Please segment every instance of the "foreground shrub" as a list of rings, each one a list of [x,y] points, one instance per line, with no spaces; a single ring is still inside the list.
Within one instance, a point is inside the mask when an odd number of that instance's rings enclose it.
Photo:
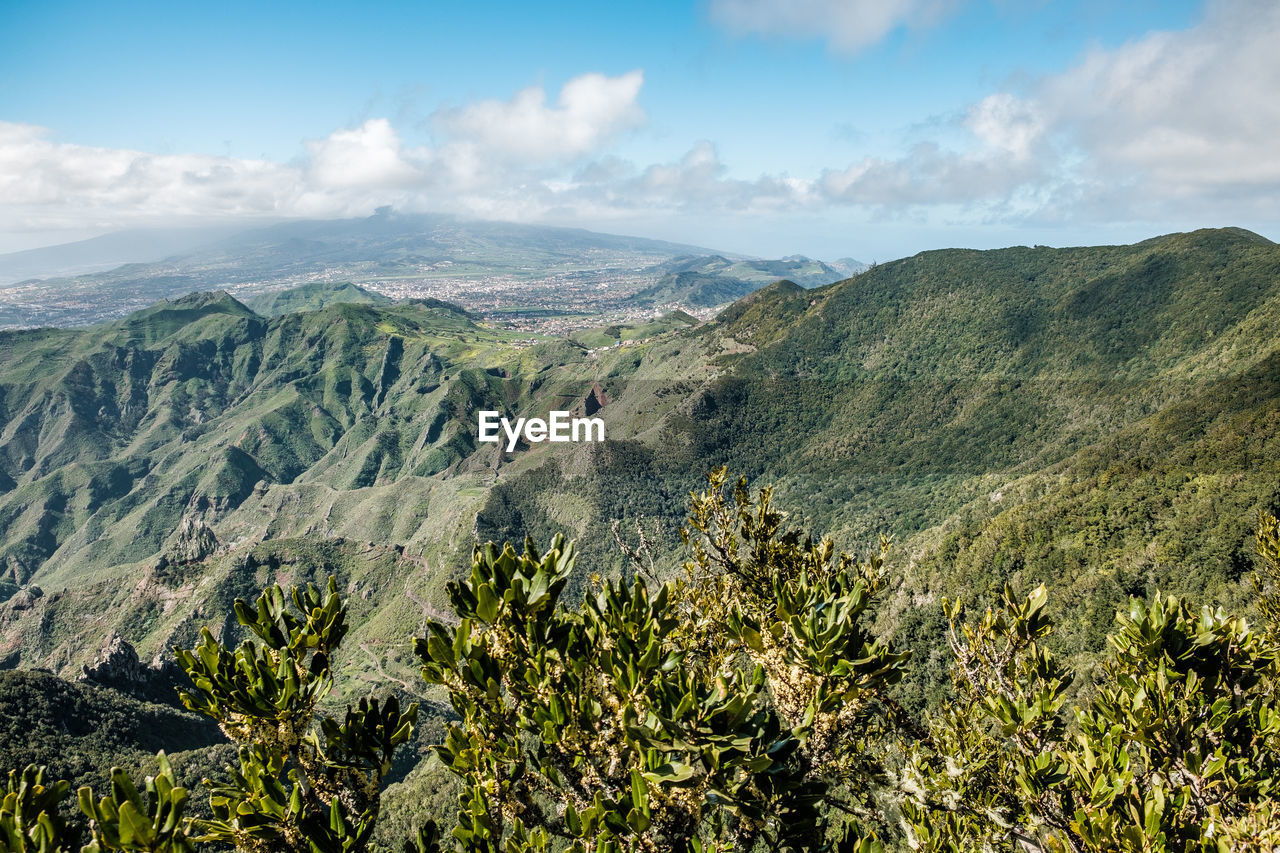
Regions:
[[[1149,602],[1134,600],[1110,639],[1111,653],[1101,669],[1092,700],[1069,715],[1062,714],[1063,696],[1071,675],[1044,647],[1052,628],[1045,614],[1046,594],[1042,586],[1023,599],[1006,589],[1002,604],[972,624],[961,623],[962,607],[948,604],[957,697],[931,727],[928,742],[913,749],[910,767],[911,796],[904,805],[914,848],[928,850],[1164,851],[1272,849],[1280,838],[1275,807],[1280,768],[1280,649],[1263,633],[1254,632],[1242,619],[1159,595]]]
[[[476,550],[470,577],[448,588],[458,625],[434,621],[417,647],[427,681],[445,686],[460,720],[451,727],[439,754],[465,785],[453,837],[463,850],[641,850],[816,849],[833,838],[850,848],[875,842],[874,792],[884,781],[878,744],[895,727],[886,689],[899,679],[906,654],[892,651],[868,632],[883,556],[861,562],[785,527],[767,489],[752,498],[741,481],[730,491],[724,471],[717,471],[707,492],[695,497],[687,536],[693,549],[683,580],[602,581],[598,593],[573,608],[560,601],[575,560],[573,546],[557,536],[544,554],[528,541],[522,553],[490,545]]]
[[[660,580],[636,550],[629,579],[595,582],[595,592],[576,605],[562,599],[575,565],[575,546],[557,535],[547,548],[486,545],[475,550],[469,576],[448,587],[455,620],[432,621],[416,646],[426,681],[444,688],[457,715],[436,751],[463,786],[451,833],[427,822],[405,851],[529,851],[827,851],[867,853],[889,849],[940,851],[1271,851],[1280,850],[1280,523],[1264,514],[1258,528],[1258,628],[1233,615],[1164,595],[1128,603],[1097,672],[1077,676],[1050,651],[1053,629],[1044,586],[1022,596],[1007,587],[998,605],[972,619],[959,602],[947,602],[953,700],[921,724],[890,698],[908,655],[870,630],[884,585],[885,550],[860,561],[787,525],[768,488],[752,493],[718,469],[691,505],[684,572],[674,580]],[[368,849],[393,752],[410,736],[417,706],[402,713],[396,700],[363,700],[340,720],[317,715],[317,704],[334,686],[330,661],[346,633],[347,609],[331,579],[328,590],[268,588],[253,605],[236,601],[236,617],[253,635],[237,649],[224,648],[205,630],[197,647],[177,654],[194,687],[181,697],[188,707],[212,717],[241,748],[229,782],[210,786],[211,821],[186,817],[187,795],[161,753],[159,773],[140,786],[116,768],[106,798],[80,788],[77,804],[90,821],[87,850],[186,853],[199,845],[254,851],[338,853]],[[0,809],[0,851],[70,851],[73,833],[57,813],[70,788],[35,766],[10,774]]]

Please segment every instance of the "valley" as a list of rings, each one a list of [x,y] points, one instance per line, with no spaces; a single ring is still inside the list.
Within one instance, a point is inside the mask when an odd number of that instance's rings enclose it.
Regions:
[[[1058,612],[1057,654],[1085,670],[1102,655],[1118,602],[1162,591],[1250,612],[1257,517],[1280,507],[1280,247],[1245,230],[1225,229],[1176,234],[1128,246],[927,252],[808,289],[786,279],[752,290],[709,317],[672,309],[657,295],[636,323],[597,313],[567,335],[523,328],[470,305],[417,296],[398,299],[362,285],[311,283],[240,298],[225,290],[177,296],[94,326],[0,331],[0,663],[15,674],[41,668],[68,682],[86,678],[112,637],[123,639],[160,684],[171,648],[192,646],[205,625],[230,646],[244,634],[231,605],[270,584],[322,583],[333,574],[351,605],[352,632],[336,665],[334,703],[389,689],[427,709],[421,740],[388,797],[392,815],[441,779],[424,746],[451,713],[421,678],[408,641],[447,610],[444,587],[467,569],[475,543],[576,538],[580,555],[565,596],[580,601],[597,581],[633,570],[615,540],[642,536],[659,574],[678,575],[688,497],[716,465],[777,489],[777,501],[794,521],[862,554],[883,534],[892,538],[887,599],[876,629],[917,650],[895,695],[914,714],[937,708],[949,697],[942,597],[962,596],[979,607],[997,600],[1002,589],[1047,585]],[[552,410],[602,421],[605,442],[479,441],[479,417],[546,418]],[[691,285],[677,270],[663,287]],[[190,741],[192,720],[171,723]],[[192,761],[213,762],[207,742]]]

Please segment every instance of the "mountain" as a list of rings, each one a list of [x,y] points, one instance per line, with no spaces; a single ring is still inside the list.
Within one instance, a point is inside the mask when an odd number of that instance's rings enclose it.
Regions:
[[[336,303],[366,304],[386,305],[392,302],[390,298],[348,282],[333,283],[325,282],[317,282],[307,285],[259,294],[245,299],[244,304],[263,316],[274,316],[301,311],[317,310]]]
[[[487,326],[459,307],[432,300],[409,300],[389,305],[333,302],[320,309],[263,317],[224,292],[168,300],[118,321],[82,329],[0,332],[0,564],[5,574],[0,657],[73,671],[113,628],[148,656],[169,647],[202,617],[255,583],[255,568],[244,574],[246,549],[267,538],[302,537],[348,541],[360,567],[365,545],[395,562],[407,552],[424,591],[441,583],[439,569],[465,560],[476,512],[494,478],[522,460],[475,440],[477,409],[582,409],[612,373],[634,372],[634,356],[653,344],[596,354],[565,340],[530,346],[528,336]],[[401,608],[407,600],[380,585],[376,603]],[[665,328],[686,328],[691,318],[665,320]],[[306,302],[316,295],[308,289],[285,303]]]
[[[848,277],[847,273],[824,263],[801,256],[793,256],[778,260],[744,259],[730,259],[720,255],[684,257],[652,266],[648,271],[658,279],[655,283],[637,292],[629,301],[638,305],[681,305],[691,308],[715,308],[735,301],[771,282],[786,279],[807,287],[821,286]]]
[[[0,327],[69,326],[118,318],[152,303],[196,291],[221,289],[240,297],[317,282],[346,281],[398,297],[461,299],[470,308],[500,304],[520,304],[520,299],[563,305],[570,293],[590,306],[613,294],[628,295],[644,278],[638,272],[658,261],[708,250],[686,245],[565,228],[460,220],[444,215],[404,214],[382,209],[373,216],[358,219],[290,222],[236,233],[160,261],[127,264],[106,272],[0,286]],[[67,254],[80,251],[76,243]]]
[[[502,539],[524,529],[543,537],[565,523],[555,509],[562,494],[574,500],[574,529],[590,541],[606,541],[610,518],[643,515],[672,540],[679,513],[658,506],[678,506],[699,472],[717,463],[779,488],[779,503],[851,546],[888,532],[899,542],[901,582],[894,627],[928,646],[943,643],[939,597],[960,594],[980,605],[1009,580],[1023,589],[1045,580],[1067,614],[1064,635],[1071,654],[1095,655],[1118,601],[1131,593],[1177,592],[1241,606],[1252,596],[1247,583],[1257,511],[1280,506],[1274,443],[1280,440],[1280,338],[1280,247],[1247,232],[1229,229],[1168,236],[1131,246],[928,252],[869,270],[855,278],[811,291],[780,282],[734,305],[695,335],[713,353],[718,375],[692,389],[667,419],[659,439],[619,447],[588,484],[568,465],[548,466],[497,483],[477,521],[482,537]]]
[[[112,269],[125,264],[155,262],[174,255],[187,253],[225,238],[240,228],[136,229],[112,233],[76,242],[0,254],[0,286],[30,279],[42,279],[83,275]]]
[[[844,257],[829,263],[830,267],[840,273],[842,277],[850,277],[865,271],[869,268],[868,264],[849,257]]]
[[[556,338],[503,329],[457,306],[424,300],[355,304],[317,297],[315,289],[282,298],[303,309],[266,317],[224,292],[183,297],[92,328],[0,332],[0,595],[0,659],[73,674],[114,630],[148,659],[211,622],[230,638],[229,603],[268,582],[338,577],[357,607],[345,677],[420,690],[404,640],[439,603],[443,584],[467,559],[474,539],[538,539],[563,530],[583,543],[575,594],[589,590],[591,572],[621,570],[611,524],[625,534],[641,524],[660,564],[669,570],[679,555],[678,525],[688,493],[713,464],[777,485],[779,505],[853,549],[884,531],[896,539],[894,608],[885,626],[916,648],[945,648],[939,597],[960,594],[981,605],[1007,581],[1022,589],[1046,580],[1058,606],[1063,655],[1087,663],[1125,595],[1160,590],[1246,606],[1257,510],[1280,507],[1280,247],[1248,232],[1227,228],[1176,234],[1129,246],[927,251],[812,290],[786,280],[763,286],[704,324],[674,314],[653,327],[624,323]],[[477,411],[543,417],[552,409],[591,413],[607,425],[604,443],[494,445],[476,441]],[[935,701],[942,652],[915,659],[908,706]]]

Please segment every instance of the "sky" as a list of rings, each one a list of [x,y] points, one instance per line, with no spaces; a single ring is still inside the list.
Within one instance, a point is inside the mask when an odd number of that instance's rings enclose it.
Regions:
[[[649,236],[753,255],[888,260],[931,248],[1118,243],[1191,228],[1236,225],[1280,241],[1280,3],[1275,0],[739,0],[572,2],[247,2],[193,3],[83,0],[0,0],[0,253],[59,243],[128,228],[367,216],[380,206]]]

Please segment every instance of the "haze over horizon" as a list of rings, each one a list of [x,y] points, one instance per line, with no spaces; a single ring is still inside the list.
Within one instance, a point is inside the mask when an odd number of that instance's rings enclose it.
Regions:
[[[954,0],[719,0],[638,4],[426,8],[415,3],[222,5],[215,11],[149,2],[40,4],[17,0],[0,9],[0,75],[17,84],[0,88],[0,253],[58,244],[127,228],[257,224],[279,219],[367,216],[380,206],[633,234],[753,255],[887,260],[934,247],[1117,243],[1206,226],[1238,225],[1280,239],[1280,60],[1280,5],[1262,0],[1024,4]]]

